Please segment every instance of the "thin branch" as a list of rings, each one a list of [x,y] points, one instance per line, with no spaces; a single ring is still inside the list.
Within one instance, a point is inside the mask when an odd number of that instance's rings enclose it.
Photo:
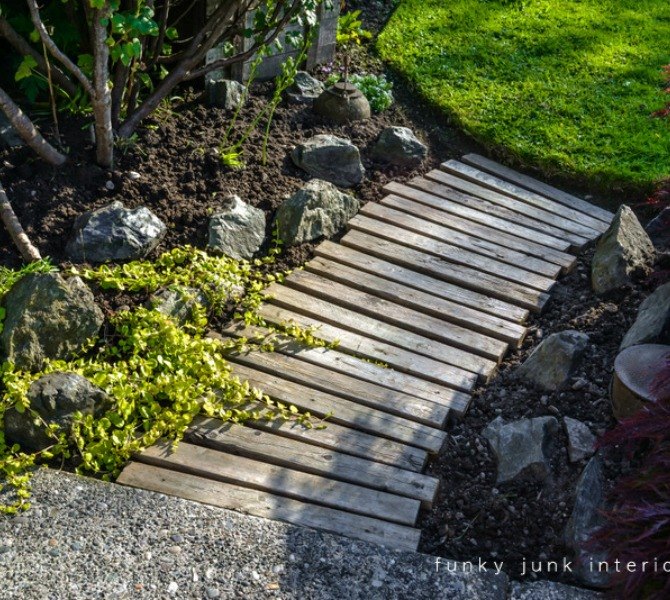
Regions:
[[[42,22],[36,0],[26,0],[31,14],[32,21],[42,41],[54,58],[60,62],[80,83],[91,97],[95,94],[91,83],[78,66],[73,63],[57,46],[53,40],[49,35],[43,22]]]
[[[0,218],[13,241],[17,247],[24,261],[29,262],[34,262],[42,259],[37,247],[33,246],[21,225],[13,209],[6,193],[0,182]]]
[[[45,140],[36,128],[29,117],[23,113],[19,106],[15,104],[8,94],[0,87],[0,108],[5,114],[14,128],[27,145],[35,151],[39,156],[52,165],[59,166],[63,164],[68,159],[65,155],[61,153]]]
[[[151,40],[150,46],[148,54],[150,57],[147,67],[148,70],[155,65],[162,50],[167,29],[167,23],[170,7],[170,0],[164,0],[159,17],[159,35]]]

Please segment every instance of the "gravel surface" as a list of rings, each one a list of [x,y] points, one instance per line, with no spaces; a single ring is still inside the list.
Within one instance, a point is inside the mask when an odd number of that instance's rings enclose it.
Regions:
[[[507,576],[493,573],[449,573],[444,563],[437,571],[434,557],[417,553],[393,551],[376,545],[244,515],[158,494],[44,469],[38,472],[33,481],[33,509],[15,518],[0,517],[0,570],[2,580],[0,596],[5,600],[108,599],[275,598],[309,600],[403,599],[502,600],[507,596]]]

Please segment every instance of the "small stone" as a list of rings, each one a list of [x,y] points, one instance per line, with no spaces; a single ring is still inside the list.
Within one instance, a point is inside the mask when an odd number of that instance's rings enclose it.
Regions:
[[[172,287],[159,290],[148,299],[147,303],[147,307],[151,309],[156,310],[165,315],[180,325],[193,320],[198,306],[203,307],[207,305],[207,300],[203,292],[198,289],[186,287]]]
[[[172,541],[178,544],[183,542],[184,540],[183,536],[179,534],[174,534],[170,536],[170,537]]]
[[[239,196],[231,196],[226,200],[226,204],[222,210],[211,217],[209,223],[209,237],[208,248],[236,259],[250,259],[258,251],[264,240],[265,236],[266,222],[265,213],[261,210],[243,202]]]
[[[48,554],[54,557],[56,557],[60,555],[61,553],[60,549],[56,548],[53,548],[49,550]]]
[[[173,581],[169,584],[167,589],[168,593],[173,594],[174,594],[178,591],[179,587],[177,583]]]
[[[174,555],[176,555],[181,554],[182,550],[183,549],[179,546],[175,545],[168,548],[168,552]]]
[[[110,191],[112,191],[115,189],[115,185],[112,180],[108,180],[105,184],[105,188]]]
[[[135,181],[140,179],[141,177],[140,173],[139,173],[135,171],[129,171],[128,174],[128,178],[131,180]]]
[[[256,581],[258,581],[260,580],[260,576],[258,572],[254,570],[251,574],[253,579]]]
[[[578,420],[568,417],[564,417],[563,421],[568,440],[568,453],[570,462],[578,462],[593,455],[596,439],[587,425]]]
[[[398,127],[395,126],[384,129],[372,150],[372,156],[382,162],[406,168],[418,166],[426,156],[428,149],[415,135],[412,130],[406,127]]]
[[[207,78],[206,85],[207,96],[209,105],[227,110],[235,110],[243,104],[245,93],[245,87],[240,83],[233,80],[222,78]]]
[[[298,71],[295,76],[294,83],[288,88],[286,93],[289,101],[293,103],[308,104],[312,104],[315,99],[324,91],[325,87],[323,83],[313,77],[308,73],[304,71]]]
[[[211,587],[207,587],[205,590],[206,597],[209,599],[216,599],[220,597],[220,592],[217,588]]]
[[[313,137],[296,147],[291,153],[291,157],[296,166],[306,171],[313,177],[327,181],[341,187],[352,187],[361,183],[364,177],[365,170],[362,164],[359,149],[348,140],[327,134],[321,134]]]

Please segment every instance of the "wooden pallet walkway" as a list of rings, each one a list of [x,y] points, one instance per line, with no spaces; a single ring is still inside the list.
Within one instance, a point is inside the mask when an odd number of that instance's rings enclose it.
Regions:
[[[317,336],[339,344],[336,349],[306,347],[290,338],[274,334],[274,351],[229,355],[234,374],[277,400],[328,418],[326,429],[308,428],[293,423],[260,421],[239,425],[198,417],[175,452],[164,441],[137,455],[117,480],[121,483],[403,549],[416,550],[421,532],[415,527],[420,508],[429,508],[437,493],[439,481],[422,473],[430,456],[436,454],[444,444],[448,420],[466,414],[473,388],[493,375],[509,347],[518,347],[527,332],[524,323],[530,312],[542,311],[557,277],[575,266],[575,253],[606,230],[613,215],[580,199],[478,155],[468,155],[403,184],[390,183],[380,204],[369,203],[348,223],[349,230],[339,243],[325,241],[315,249],[316,258],[267,291],[272,296],[259,311],[269,324],[315,327]],[[211,336],[253,338],[268,332],[254,327],[232,326]]]

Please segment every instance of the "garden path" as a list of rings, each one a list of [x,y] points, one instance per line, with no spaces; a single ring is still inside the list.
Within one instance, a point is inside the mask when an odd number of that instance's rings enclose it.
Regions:
[[[316,327],[319,338],[340,342],[336,350],[303,346],[294,340],[277,338],[274,351],[230,355],[233,372],[278,401],[308,410],[317,417],[330,416],[323,430],[290,423],[260,422],[237,425],[199,417],[174,453],[168,443],[160,443],[140,453],[122,472],[119,483],[408,550],[417,549],[421,530],[414,527],[421,507],[429,507],[437,492],[438,480],[422,473],[431,454],[438,453],[445,439],[447,422],[466,413],[474,386],[491,378],[510,346],[518,347],[527,332],[524,323],[530,311],[541,311],[558,276],[574,267],[577,252],[607,229],[613,215],[580,199],[477,155],[468,155],[403,184],[390,183],[380,204],[368,203],[348,224],[349,231],[338,244],[327,240],[316,248],[314,259],[268,290],[272,297],[259,311],[266,321]],[[233,326],[213,335],[251,337],[259,330]]]

